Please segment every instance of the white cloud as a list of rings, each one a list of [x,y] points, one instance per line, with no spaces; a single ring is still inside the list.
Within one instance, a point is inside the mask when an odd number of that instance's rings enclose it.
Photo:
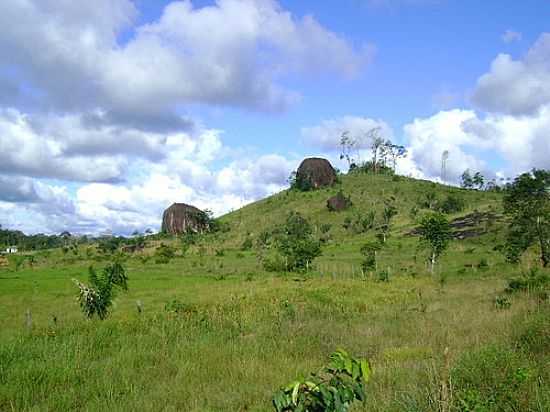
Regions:
[[[86,156],[82,151],[69,154],[65,152],[72,147],[69,142],[57,138],[46,131],[42,134],[36,131],[27,116],[14,109],[0,109],[0,173],[12,175],[19,175],[85,181],[103,181],[119,179],[125,166],[126,161],[115,154],[99,153],[95,156]],[[59,132],[78,132],[70,136],[79,140],[78,130],[68,128]]]
[[[462,172],[468,168],[482,171],[485,167],[483,162],[469,152],[473,149],[489,149],[492,143],[483,140],[476,136],[466,133],[463,129],[463,123],[476,118],[474,111],[461,110],[441,111],[431,117],[423,119],[418,118],[404,126],[404,133],[410,153],[410,159],[425,176],[431,178],[441,177],[442,156],[444,151],[449,151],[449,157],[446,163],[447,179],[451,181],[456,181]]]
[[[509,54],[499,54],[492,63],[489,73],[485,74],[478,79],[477,86],[472,97],[473,102],[485,111],[490,112],[514,115],[534,115],[544,105],[550,103],[550,34],[544,32],[522,60],[514,60]]]
[[[513,176],[533,168],[550,168],[550,104],[541,108],[534,116],[519,116],[491,114],[481,117],[471,110],[460,110],[442,111],[428,118],[416,119],[403,128],[411,153],[411,159],[426,176],[432,178],[441,177],[441,156],[445,150],[449,151],[449,158],[447,162],[447,179],[456,182],[461,173],[467,168],[483,171],[488,177],[495,174],[483,159],[489,158],[493,161],[503,163],[499,173],[509,176]]]
[[[27,96],[45,105],[71,110],[105,110],[111,119],[134,124],[147,116],[157,122],[178,120],[165,118],[166,111],[184,103],[200,103],[246,107],[256,110],[281,110],[297,100],[298,93],[284,88],[277,80],[289,72],[334,72],[349,75],[355,75],[371,56],[371,49],[364,44],[356,48],[343,38],[321,26],[312,16],[297,18],[286,11],[274,0],[219,0],[212,6],[196,7],[189,1],[173,1],[167,5],[158,21],[134,27],[137,10],[129,0],[103,0],[83,4],[70,1],[14,0],[0,4],[0,24],[2,31],[0,38],[0,60],[18,68],[19,74],[34,92]],[[122,29],[134,28],[133,34],[125,44],[119,44],[118,37]]]
[[[512,30],[506,30],[501,37],[504,43],[511,43],[519,41],[521,41],[522,37],[522,33]]]

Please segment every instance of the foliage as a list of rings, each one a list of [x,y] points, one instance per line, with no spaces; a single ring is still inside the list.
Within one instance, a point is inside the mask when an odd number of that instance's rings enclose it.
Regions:
[[[396,216],[398,212],[394,204],[395,198],[391,198],[384,201],[384,208],[382,216],[382,222],[378,229],[379,231],[378,236],[382,241],[382,243],[385,243],[391,228],[391,222],[394,216]]]
[[[465,412],[520,411],[530,410],[529,405],[530,401],[527,389],[535,377],[535,372],[528,360],[520,353],[503,346],[489,346],[468,352],[460,358],[451,373],[456,410]]]
[[[170,260],[175,257],[175,249],[171,246],[162,243],[157,247],[155,251],[155,262],[159,264],[164,264],[169,263]]]
[[[290,189],[298,191],[305,192],[312,190],[313,188],[309,179],[308,180],[305,176],[299,175],[295,172],[292,172],[289,178],[288,177],[288,181],[290,185]]]
[[[420,224],[421,245],[429,249],[431,266],[433,271],[436,261],[447,248],[451,238],[451,227],[446,217],[440,213],[432,213],[423,217]]]
[[[95,314],[102,320],[108,316],[109,310],[116,295],[116,289],[127,291],[128,289],[127,283],[128,279],[124,267],[117,261],[106,266],[99,276],[93,267],[89,266],[89,286],[75,279],[73,279],[79,289],[78,301],[84,314],[91,319]]]
[[[287,270],[287,266],[283,257],[277,254],[265,256],[262,260],[262,264],[264,269],[268,272],[282,272]]]
[[[355,400],[364,401],[366,396],[365,391],[365,386],[369,379],[371,371],[369,364],[366,360],[353,358],[341,349],[331,354],[329,364],[317,373],[312,373],[308,378],[295,381],[276,392],[273,398],[273,405],[276,412],[347,412]]]
[[[164,308],[166,312],[170,312],[178,314],[191,313],[195,311],[195,309],[192,305],[182,302],[177,299],[174,299],[166,303]]]
[[[526,351],[531,354],[538,355],[550,355],[550,307],[546,306],[531,314],[526,318],[519,319],[517,323],[518,326],[514,329],[514,340],[518,347]]]
[[[545,268],[550,262],[550,171],[538,170],[534,169],[532,172],[523,174],[517,177],[507,190],[503,203],[505,212],[510,218],[505,251],[507,259],[512,262],[518,262],[522,254],[531,246],[536,244],[539,250],[539,256],[542,264]]]
[[[380,243],[376,242],[370,242],[365,244],[361,247],[360,251],[363,256],[363,259],[361,263],[361,266],[364,272],[376,269],[376,261],[377,253],[381,248]]]
[[[120,247],[123,242],[124,239],[120,237],[106,237],[99,240],[98,243],[97,247],[100,252],[104,254],[112,254]]]
[[[511,306],[511,301],[505,296],[496,296],[494,300],[494,304],[496,309],[509,309]]]
[[[463,198],[455,194],[449,194],[439,205],[439,209],[442,213],[449,214],[457,213],[462,212],[465,208],[465,202]]]
[[[247,237],[243,242],[241,245],[241,250],[244,251],[252,249],[253,245],[253,241],[252,238],[248,237]]]
[[[509,293],[524,291],[532,292],[545,290],[550,283],[550,277],[546,272],[542,272],[535,268],[533,268],[526,273],[522,273],[519,277],[512,278],[509,282],[505,290],[508,294]]]
[[[308,268],[313,259],[321,255],[320,241],[314,239],[312,235],[312,227],[308,220],[300,214],[296,212],[291,212],[288,216],[281,235],[278,240],[278,251],[288,260],[286,265],[288,270],[303,270]]]

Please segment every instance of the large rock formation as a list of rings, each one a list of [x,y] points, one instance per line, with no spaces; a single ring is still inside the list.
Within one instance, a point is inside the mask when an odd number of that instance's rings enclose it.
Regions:
[[[200,233],[207,231],[209,227],[209,223],[207,214],[196,207],[182,203],[175,203],[163,212],[162,231],[173,235],[177,235],[189,232]]]
[[[304,190],[317,189],[323,187],[332,186],[337,180],[336,172],[328,160],[320,158],[306,158],[300,165],[296,174],[296,184],[299,189]]]
[[[332,197],[327,200],[327,207],[329,211],[335,211],[337,212],[342,211],[352,206],[350,196],[346,197],[341,190],[338,194]]]

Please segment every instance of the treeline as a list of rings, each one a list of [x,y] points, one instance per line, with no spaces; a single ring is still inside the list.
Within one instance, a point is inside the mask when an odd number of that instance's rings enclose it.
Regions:
[[[15,230],[3,229],[0,224],[0,250],[4,250],[8,247],[15,246],[22,250],[41,250],[61,247],[67,244],[69,236],[66,232],[59,235],[49,235],[41,234],[27,235],[21,231]],[[79,238],[79,241],[86,242],[86,238]]]

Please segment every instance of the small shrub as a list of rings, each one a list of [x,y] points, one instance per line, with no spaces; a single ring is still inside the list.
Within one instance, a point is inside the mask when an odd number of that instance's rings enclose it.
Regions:
[[[389,270],[383,270],[377,273],[377,275],[376,280],[379,282],[389,282],[390,280],[390,275]]]
[[[512,279],[508,282],[508,287],[504,290],[508,293],[512,293],[522,291],[534,292],[535,291],[543,291],[547,287],[550,282],[550,277],[545,273],[540,273],[537,268],[533,268],[526,273],[521,274],[520,276]]]
[[[347,412],[355,400],[364,401],[366,397],[365,392],[365,386],[370,376],[370,368],[367,360],[355,359],[342,350],[339,350],[330,355],[330,364],[317,373],[312,374],[306,379],[301,379],[293,382],[276,392],[272,402],[276,412]]]
[[[253,240],[249,237],[247,237],[243,242],[241,246],[241,250],[244,251],[246,251],[252,249],[253,245]]]
[[[225,256],[225,250],[223,249],[218,249],[215,251],[215,255],[218,257],[222,257]]]
[[[95,314],[102,320],[108,316],[109,310],[116,295],[116,290],[119,289],[126,291],[128,290],[126,273],[124,268],[119,262],[115,262],[106,266],[100,275],[97,274],[93,267],[89,267],[89,286],[73,278],[73,280],[79,289],[78,301],[84,314],[91,319]]]
[[[178,314],[191,313],[196,312],[195,308],[191,305],[186,303],[184,303],[176,299],[173,299],[165,304],[164,311]]]
[[[509,309],[511,306],[511,301],[505,296],[496,296],[494,300],[494,305],[496,309]]]
[[[165,264],[169,263],[170,260],[175,257],[175,250],[174,248],[163,243],[162,242],[160,246],[156,248],[155,253],[155,263],[160,264]]]
[[[477,268],[483,270],[488,268],[489,266],[488,262],[486,258],[481,258],[479,263],[477,264]]]
[[[275,254],[270,256],[265,257],[262,262],[264,270],[268,272],[281,272],[287,270],[287,266],[283,257],[279,255]]]
[[[501,346],[488,346],[478,350],[466,352],[452,370],[451,375],[455,400],[455,410],[468,412],[481,411],[486,412],[499,411],[524,411],[531,410],[530,405],[529,387],[535,376],[535,372],[526,358],[520,353]]]
[[[465,208],[465,202],[463,198],[455,194],[449,194],[447,198],[442,201],[439,206],[439,210],[443,213],[450,214],[462,212]]]
[[[515,330],[514,340],[517,345],[528,352],[537,355],[544,355],[546,356],[550,354],[550,309],[545,308],[541,310],[529,315],[527,319],[523,319],[517,322],[518,326]]]
[[[361,263],[361,265],[363,272],[367,272],[371,270],[376,270],[376,261],[377,253],[381,248],[380,244],[376,242],[369,242],[362,246],[360,250],[361,254],[365,257]]]

